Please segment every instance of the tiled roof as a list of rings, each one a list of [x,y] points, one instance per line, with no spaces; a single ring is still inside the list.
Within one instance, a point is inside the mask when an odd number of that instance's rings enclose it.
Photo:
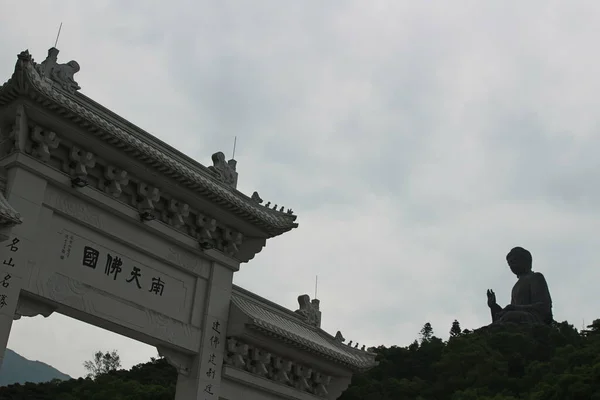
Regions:
[[[365,370],[376,366],[375,354],[353,348],[337,341],[330,335],[321,329],[307,324],[296,314],[281,307],[274,307],[268,301],[236,286],[231,297],[232,305],[236,307],[250,319],[252,328],[260,330],[291,344],[350,367],[354,370]]]
[[[212,175],[206,167],[185,156],[166,144],[91,100],[78,92],[70,93],[42,78],[36,70],[34,61],[26,50],[19,55],[15,71],[10,80],[0,87],[0,105],[8,104],[20,96],[24,95],[67,118],[96,136],[114,145],[190,189],[198,193],[247,221],[263,229],[272,237],[286,232],[298,226],[295,215],[289,214],[263,206],[252,200],[247,196],[221,182]]]

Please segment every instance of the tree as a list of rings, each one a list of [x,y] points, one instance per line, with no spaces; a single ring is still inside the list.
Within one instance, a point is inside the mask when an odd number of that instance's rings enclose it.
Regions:
[[[421,342],[424,342],[428,341],[432,338],[433,334],[433,329],[430,323],[428,321],[423,327],[420,332],[421,340]]]
[[[459,321],[455,319],[452,324],[450,331],[449,330],[450,336],[451,338],[460,336],[462,332]]]
[[[592,323],[592,324],[587,326],[588,329],[581,332],[585,335],[596,335],[600,334],[600,319],[595,319]]]
[[[84,367],[88,372],[87,377],[92,378],[96,378],[100,375],[119,369],[121,366],[120,357],[115,349],[111,352],[106,351],[104,354],[102,351],[98,351],[94,354],[94,358],[92,360],[83,362]]]

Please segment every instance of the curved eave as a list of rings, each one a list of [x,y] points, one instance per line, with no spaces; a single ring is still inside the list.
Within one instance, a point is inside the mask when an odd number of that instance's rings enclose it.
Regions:
[[[254,329],[285,343],[305,351],[342,365],[350,369],[355,372],[364,372],[376,366],[377,362],[373,359],[372,362],[367,361],[360,363],[353,360],[349,357],[344,357],[343,355],[337,354],[321,346],[311,343],[306,343],[306,341],[290,332],[282,332],[277,328],[258,320],[252,320],[252,323],[248,325],[249,328]]]
[[[14,226],[22,223],[22,219],[20,215],[9,203],[2,192],[0,192],[0,227],[5,228]]]
[[[294,312],[272,302],[235,285],[231,299],[231,305],[235,310],[233,315],[243,315],[242,325],[247,329],[259,331],[289,345],[344,366],[353,371],[362,371],[367,370],[377,365],[375,361],[376,354],[353,348],[337,341],[331,335],[317,327],[308,324]]]
[[[21,53],[14,72],[10,80],[0,87],[0,105],[6,105],[24,95],[46,108],[51,110],[95,136],[122,150],[168,177],[242,219],[258,227],[271,237],[280,235],[297,227],[296,216],[267,208],[253,201],[249,197],[205,174],[201,165],[186,165],[181,161],[167,156],[157,148],[139,139],[135,131],[127,132],[105,117],[85,106],[85,96],[76,93],[72,95],[42,79],[35,70],[33,61],[28,53]]]

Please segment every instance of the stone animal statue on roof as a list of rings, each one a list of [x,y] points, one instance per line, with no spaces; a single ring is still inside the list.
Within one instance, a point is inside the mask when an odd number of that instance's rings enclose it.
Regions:
[[[65,64],[59,64],[57,61],[59,50],[53,47],[48,50],[48,56],[37,68],[37,69],[41,76],[45,77],[59,84],[64,89],[71,93],[72,93],[80,89],[80,87],[74,79],[75,73],[79,72],[80,68],[79,64],[73,60]]]
[[[512,272],[516,275],[518,279],[512,290],[511,303],[503,308],[497,304],[495,294],[492,289],[487,291],[487,303],[491,313],[493,325],[508,323],[533,324],[551,324],[553,320],[552,309],[552,302],[548,286],[544,277],[541,273],[532,271],[532,256],[530,252],[521,247],[515,247],[510,251],[506,257],[507,262]]]
[[[307,323],[316,327],[320,327],[321,323],[321,313],[319,309],[320,301],[317,299],[310,300],[310,295],[305,294],[298,297],[298,301],[300,308],[297,310],[295,312],[303,317]]]

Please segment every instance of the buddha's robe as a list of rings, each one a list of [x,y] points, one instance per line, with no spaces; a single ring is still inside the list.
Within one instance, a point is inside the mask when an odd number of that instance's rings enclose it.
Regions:
[[[520,277],[512,289],[511,305],[515,306],[515,310],[505,311],[500,308],[500,306],[492,307],[492,315],[493,323],[504,323],[509,322],[518,323],[541,324],[549,324],[553,321],[552,308],[552,302],[547,283],[544,277],[541,273],[531,272]]]

